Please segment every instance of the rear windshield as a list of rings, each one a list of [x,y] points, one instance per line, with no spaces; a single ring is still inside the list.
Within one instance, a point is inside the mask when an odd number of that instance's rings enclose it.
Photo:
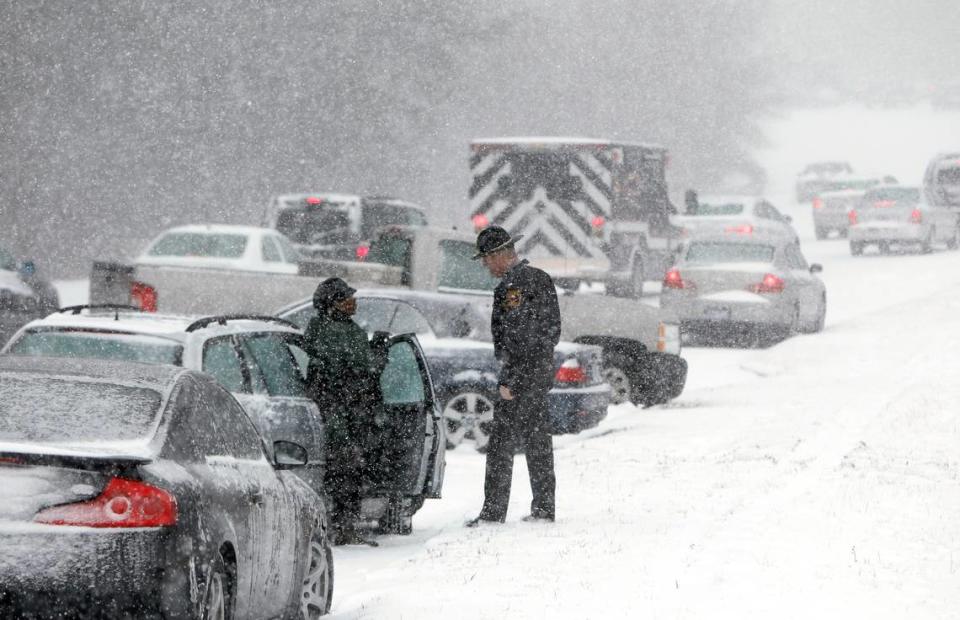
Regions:
[[[28,356],[46,356],[131,361],[149,363],[180,365],[182,361],[182,346],[168,340],[144,335],[44,330],[26,332],[12,344],[9,353]]]
[[[915,203],[920,201],[921,196],[919,188],[900,187],[877,188],[869,191],[864,196],[863,201],[870,203],[883,200],[886,201],[898,201]]]
[[[408,268],[410,257],[410,253],[412,242],[408,239],[401,237],[389,235],[384,235],[372,242],[370,248],[369,252],[365,260],[369,262],[395,266],[404,268]]]
[[[725,202],[699,202],[696,211],[692,214],[696,215],[717,216],[742,214],[744,210],[744,204],[739,202]]]
[[[438,287],[453,289],[492,291],[498,283],[481,261],[472,259],[476,249],[471,243],[452,240],[446,240],[440,242],[441,255],[440,273],[438,279]]]
[[[276,225],[276,230],[295,242],[302,244],[332,244],[345,242],[350,234],[350,224],[349,207],[341,203],[329,202],[324,202],[317,206],[299,207],[285,209],[279,212]]]
[[[155,256],[199,257],[224,258],[239,258],[243,256],[247,243],[247,236],[239,234],[192,233],[170,233],[159,240],[150,248],[148,255]]]
[[[37,375],[0,374],[0,441],[35,442],[49,443],[128,440],[148,437],[159,414],[162,396],[154,390],[106,383],[88,382]]]
[[[773,261],[775,249],[773,246],[756,244],[713,242],[697,242],[691,244],[686,255],[686,262],[707,263],[754,262],[764,262],[768,263]]]
[[[951,168],[946,168],[939,171],[937,175],[937,180],[939,184],[956,185],[960,185],[960,167],[953,167]]]

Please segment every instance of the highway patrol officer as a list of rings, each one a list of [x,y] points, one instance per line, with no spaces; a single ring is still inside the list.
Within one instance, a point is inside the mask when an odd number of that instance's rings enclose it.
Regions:
[[[513,244],[523,236],[512,237],[504,228],[493,226],[480,232],[476,241],[477,253],[473,259],[481,259],[492,275],[502,280],[495,290],[491,321],[496,356],[502,364],[499,380],[499,399],[495,407],[493,428],[488,445],[484,488],[485,500],[480,514],[466,524],[471,528],[482,522],[503,522],[506,516],[511,486],[514,453],[519,446],[526,455],[533,497],[530,515],[523,519],[553,521],[555,517],[555,481],[552,440],[549,428],[547,394],[554,381],[554,347],[559,341],[561,322],[555,287],[549,275],[519,259]]]

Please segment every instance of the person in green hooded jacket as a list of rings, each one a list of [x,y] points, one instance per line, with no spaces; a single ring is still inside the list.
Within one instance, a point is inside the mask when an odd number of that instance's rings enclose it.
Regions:
[[[355,290],[340,278],[328,278],[317,287],[313,300],[318,315],[311,319],[305,333],[305,349],[310,356],[307,379],[309,391],[324,416],[327,448],[325,486],[331,502],[330,510],[333,544],[376,544],[362,536],[357,526],[360,515],[361,495],[365,462],[365,447],[374,417],[382,402],[379,384],[379,378],[386,361],[386,339],[379,333],[371,344],[367,334],[352,318],[356,310]]]

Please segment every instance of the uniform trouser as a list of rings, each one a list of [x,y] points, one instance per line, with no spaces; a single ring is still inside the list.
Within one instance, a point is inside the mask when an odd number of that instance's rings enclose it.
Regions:
[[[339,449],[329,449],[324,480],[325,490],[330,499],[330,523],[334,531],[342,531],[354,528],[360,516],[361,504],[361,492],[363,477],[363,471],[361,461],[357,456],[357,452],[352,446]]]
[[[500,399],[495,407],[493,428],[488,445],[484,488],[485,500],[481,515],[484,519],[503,520],[506,515],[510,495],[514,457],[517,447],[525,452],[532,492],[531,515],[555,518],[555,477],[551,435],[549,431],[547,397],[548,387],[536,387],[515,394],[511,401]]]

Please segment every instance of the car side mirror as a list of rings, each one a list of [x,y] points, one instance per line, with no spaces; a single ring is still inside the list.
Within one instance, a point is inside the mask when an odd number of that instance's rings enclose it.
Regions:
[[[811,274],[815,274],[820,273],[823,271],[823,267],[821,264],[815,263],[811,265],[809,270]]]
[[[308,461],[308,454],[306,448],[299,444],[290,441],[282,440],[273,441],[274,455],[274,465],[277,470],[287,470],[305,466]]]

